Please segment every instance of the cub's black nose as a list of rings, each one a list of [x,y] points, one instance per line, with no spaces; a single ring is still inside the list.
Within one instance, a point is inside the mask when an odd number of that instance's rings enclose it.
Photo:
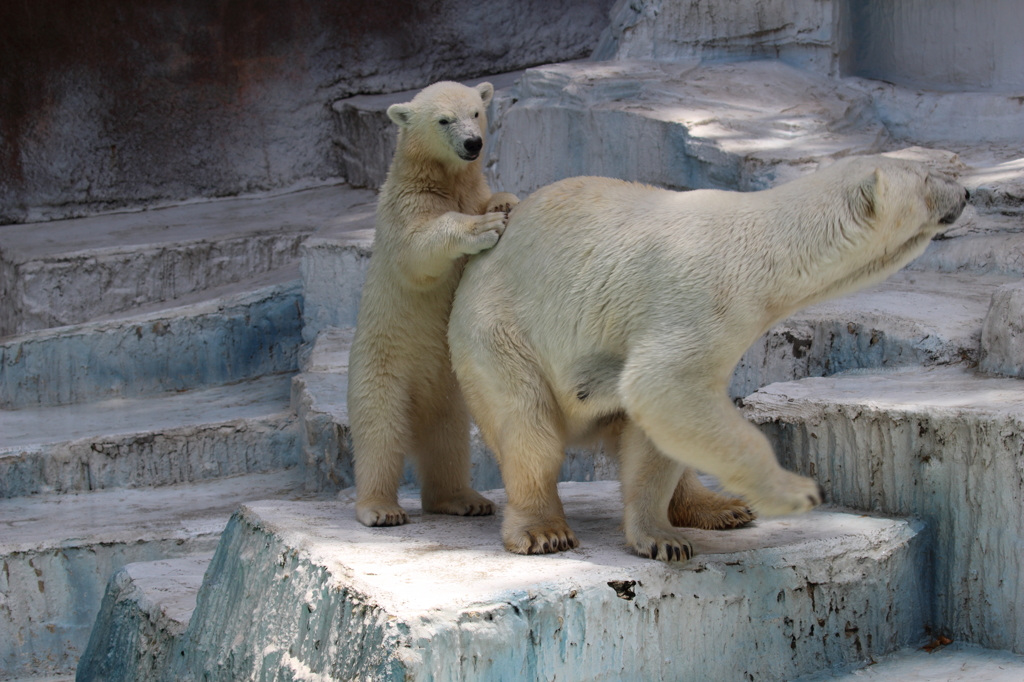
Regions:
[[[479,137],[473,137],[465,140],[464,145],[465,150],[470,154],[477,154],[482,149],[483,143],[482,139]]]

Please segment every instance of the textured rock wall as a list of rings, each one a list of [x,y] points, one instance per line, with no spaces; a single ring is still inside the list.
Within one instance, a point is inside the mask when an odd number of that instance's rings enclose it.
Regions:
[[[0,223],[64,217],[121,206],[263,190],[340,174],[336,148],[332,145],[330,103],[341,97],[418,88],[441,78],[466,78],[589,55],[606,23],[609,0],[497,0],[485,3],[458,0],[424,3],[409,0],[387,3],[318,0],[243,2],[228,0],[179,2],[101,0],[84,4],[66,0],[0,4],[0,160]]]

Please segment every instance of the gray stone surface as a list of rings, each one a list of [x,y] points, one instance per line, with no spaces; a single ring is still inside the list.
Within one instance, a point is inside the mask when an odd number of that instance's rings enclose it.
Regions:
[[[175,646],[188,624],[205,571],[213,555],[208,553],[177,559],[129,564],[111,576],[87,646],[78,664],[76,679],[80,682],[129,682],[155,679],[161,670],[169,666],[168,658],[176,653]]]
[[[839,672],[827,671],[800,678],[794,682],[964,682],[1020,682],[1024,677],[1024,657],[1003,651],[987,650],[967,644],[955,643],[932,651],[914,648],[902,651],[882,658],[861,669],[850,672]]]
[[[982,328],[980,370],[996,374],[1024,378],[1024,283],[1018,281],[1001,287],[994,293]]]
[[[136,4],[100,0],[89,5],[63,4],[59,11],[15,3],[0,7],[0,102],[0,223],[46,220],[119,207],[275,189],[340,175],[338,150],[333,143],[330,104],[341,97],[421,88],[436,80],[502,73],[537,64],[589,56],[607,20],[611,0],[439,1],[426,4],[405,0],[390,4],[312,0],[297,7],[283,2],[247,7],[220,0],[192,5]]]
[[[774,58],[826,74],[837,75],[842,38],[840,22],[842,3],[836,0],[770,0],[753,3],[723,3],[719,0],[689,0],[685,2],[666,2],[662,0],[619,0],[612,9],[610,26],[604,31],[592,59],[677,61],[696,58],[707,61]]]
[[[295,497],[302,489],[294,470],[237,477],[217,481],[150,489],[100,491],[84,494],[46,495],[0,500],[0,644],[0,675],[10,678],[72,671],[87,643],[109,577],[126,564],[182,557],[213,550],[232,511],[245,500]]]
[[[211,298],[200,303],[115,319],[36,331],[0,340],[0,410],[58,405],[117,398],[129,398],[233,382],[297,369],[302,327],[302,289],[297,266],[281,271],[293,279],[248,291]]]
[[[1024,451],[1024,382],[1018,379],[981,377],[961,367],[845,375],[773,384],[746,398],[744,412],[771,440],[782,465],[817,479],[831,502],[888,514],[913,515],[928,522],[934,543],[929,564],[934,572],[936,589],[930,623],[953,638],[991,648],[1024,652],[1024,583],[1020,551],[1024,530],[1024,478],[1021,474],[1021,456]]]
[[[883,151],[890,138],[883,125],[874,117],[872,100],[866,92],[813,72],[768,60],[725,64],[632,61],[559,64],[528,69],[521,78],[515,103],[503,109],[498,122],[501,131],[488,166],[492,185],[522,196],[557,179],[578,175],[601,175],[645,182],[671,188],[763,189],[797,177],[843,155]]]
[[[849,4],[850,42],[846,68],[861,75],[930,90],[1001,91],[1017,94],[1024,92],[1024,72],[1017,66],[1024,62],[1024,48],[1019,38],[1024,29],[1024,18],[1018,5],[1011,1],[977,3],[969,0],[866,0]]]
[[[921,524],[831,512],[770,521],[729,532],[691,531],[699,556],[680,567],[637,558],[622,547],[616,483],[561,484],[567,515],[582,541],[579,550],[529,558],[502,550],[497,517],[463,518],[420,514],[415,500],[406,500],[413,522],[403,527],[370,529],[357,524],[350,502],[246,504],[233,519],[212,562],[185,635],[184,652],[166,680],[202,674],[204,679],[333,680],[494,680],[498,679],[657,680],[757,679],[782,681],[832,664],[848,664],[917,642],[922,636],[920,611],[927,581],[920,571]],[[502,491],[489,491],[500,504]]]
[[[343,229],[350,214],[375,201],[372,192],[336,185],[272,196],[193,203],[149,211],[128,212],[26,226],[14,225],[0,227],[0,292],[7,304],[0,311],[0,336],[83,322],[157,301],[166,301],[201,290],[253,277],[257,273],[288,267],[298,260],[300,243],[319,230],[332,231]]]
[[[1011,278],[1004,276],[905,271],[893,275],[881,284],[851,295],[809,307],[776,325],[744,354],[733,375],[730,396],[741,398],[770,383],[834,374],[846,370],[958,364],[964,362],[978,363],[983,321],[992,295]]]
[[[288,408],[290,375],[274,375],[232,385],[148,398],[120,399],[57,407],[0,411],[0,498],[25,496],[43,492],[66,493],[110,488],[159,486],[295,467],[299,459],[299,426]]]
[[[301,248],[301,268],[304,297],[304,321],[302,334],[304,342],[313,343],[320,332],[331,327],[342,328],[355,326],[357,319],[362,289],[368,269],[373,239],[373,213],[369,212],[364,218],[363,229],[341,238],[311,238]]]

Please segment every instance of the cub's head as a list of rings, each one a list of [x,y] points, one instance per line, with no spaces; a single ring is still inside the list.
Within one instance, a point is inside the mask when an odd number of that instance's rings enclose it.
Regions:
[[[451,165],[465,164],[475,161],[481,153],[486,127],[486,109],[493,96],[494,88],[490,83],[484,82],[473,88],[449,81],[442,81],[429,86],[420,92],[409,103],[391,105],[387,111],[389,118],[397,124],[407,153]]]

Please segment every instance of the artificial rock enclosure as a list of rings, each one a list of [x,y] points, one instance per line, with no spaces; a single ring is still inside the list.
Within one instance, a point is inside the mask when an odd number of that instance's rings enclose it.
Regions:
[[[1023,15],[1013,2],[800,0],[471,3],[449,0],[370,9],[372,3],[89,3],[6,4],[0,16],[0,406],[0,680],[800,680],[1024,679],[1024,283]],[[560,494],[583,546],[558,555],[522,558],[502,551],[497,518],[455,518],[420,514],[412,471],[405,490],[411,525],[371,530],[355,522],[345,394],[347,354],[372,241],[374,203],[395,143],[385,109],[439,78],[495,83],[485,167],[493,189],[525,194],[551,181],[578,174],[608,175],[673,188],[763,189],[853,154],[885,152],[921,160],[958,177],[972,193],[965,215],[916,262],[877,287],[802,311],[769,331],[740,361],[730,390],[738,406],[771,440],[783,465],[819,480],[830,504],[803,517],[766,520],[729,532],[693,531],[698,557],[679,567],[636,558],[622,548],[616,471],[599,451],[568,451]],[[474,486],[503,502],[497,465],[474,436]],[[917,648],[941,635],[954,642],[932,654]]]

